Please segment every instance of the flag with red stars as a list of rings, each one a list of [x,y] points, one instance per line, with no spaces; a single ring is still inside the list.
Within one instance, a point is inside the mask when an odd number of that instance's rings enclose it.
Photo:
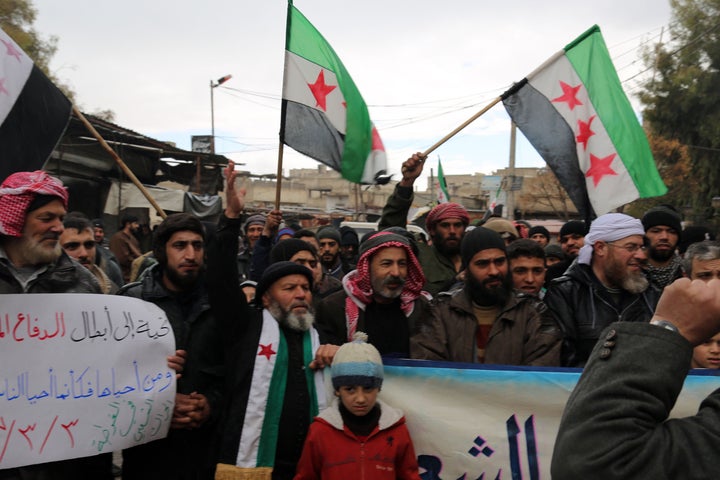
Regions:
[[[0,181],[13,173],[20,171],[32,171],[40,169],[48,159],[65,130],[69,121],[72,105],[65,95],[57,88],[9,36],[0,29]]]
[[[355,183],[373,184],[386,182],[386,156],[383,144],[377,131],[370,119],[367,106],[354,82],[341,61],[330,45],[308,20],[289,1],[288,6],[286,37],[286,49],[280,139],[282,143],[340,172],[343,178]]]
[[[601,215],[636,199],[664,195],[667,190],[658,172],[645,134],[623,90],[598,26],[595,25],[502,95],[503,103],[509,115],[551,168],[580,213],[588,219]]]

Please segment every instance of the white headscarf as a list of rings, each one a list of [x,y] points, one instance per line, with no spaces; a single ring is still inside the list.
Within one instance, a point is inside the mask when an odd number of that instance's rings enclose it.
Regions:
[[[639,235],[644,236],[645,232],[642,224],[640,220],[625,214],[619,213],[609,213],[599,217],[592,222],[589,233],[584,238],[584,246],[580,249],[578,257],[578,263],[590,265],[591,261],[593,249],[593,244],[598,241],[612,242],[633,235]]]

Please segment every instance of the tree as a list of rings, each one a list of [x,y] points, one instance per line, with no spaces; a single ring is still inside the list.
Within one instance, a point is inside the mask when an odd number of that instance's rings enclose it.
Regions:
[[[720,193],[720,87],[720,0],[670,0],[674,18],[670,28],[671,41],[665,45],[660,45],[646,55],[646,63],[654,68],[655,74],[645,82],[640,98],[645,106],[644,118],[652,136],[667,142],[678,142],[687,152],[689,169],[684,179],[697,180],[697,188],[679,193],[678,202],[686,194],[692,213],[688,219],[697,222],[703,221],[712,215],[711,198]]]
[[[691,174],[692,166],[688,147],[677,140],[670,140],[656,135],[648,134],[648,140],[660,174],[669,191],[664,196],[637,200],[624,207],[623,212],[639,218],[650,208],[659,204],[668,204],[672,205],[682,212],[692,205],[692,201],[700,192],[700,179]]]
[[[543,168],[538,171],[536,178],[525,178],[525,186],[520,196],[522,206],[524,211],[543,212],[552,212],[556,218],[568,221],[571,216],[577,215],[577,211],[565,190],[549,168]]]
[[[37,12],[31,0],[0,0],[0,26],[27,54],[42,71],[70,98],[74,99],[74,92],[49,71],[49,64],[57,49],[57,36],[51,36],[47,39],[43,39],[33,27]]]

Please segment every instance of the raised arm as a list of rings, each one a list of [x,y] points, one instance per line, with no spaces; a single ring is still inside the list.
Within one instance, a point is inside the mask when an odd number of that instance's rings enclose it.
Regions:
[[[715,391],[706,398],[695,416],[666,420],[681,390],[690,365],[693,346],[720,331],[720,281],[714,280],[709,283],[680,279],[665,288],[651,323],[617,322],[606,329],[592,353],[583,373],[566,406],[555,445],[551,469],[553,479],[605,479],[609,478],[638,479],[715,478],[720,474],[720,467],[714,457],[720,433],[720,391]]]
[[[413,199],[413,188],[415,180],[419,177],[422,172],[426,157],[422,156],[419,152],[414,154],[407,160],[403,164],[401,170],[403,177],[396,187],[383,209],[379,225],[379,230],[394,226],[406,228],[407,222],[407,215]]]

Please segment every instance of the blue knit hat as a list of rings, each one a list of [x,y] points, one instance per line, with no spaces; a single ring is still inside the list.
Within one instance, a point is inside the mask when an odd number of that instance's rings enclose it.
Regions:
[[[352,342],[346,343],[339,348],[334,357],[331,368],[332,383],[335,390],[343,386],[361,386],[365,388],[381,388],[383,380],[383,365],[381,357],[377,349],[367,342],[368,336],[362,332],[356,332]]]

